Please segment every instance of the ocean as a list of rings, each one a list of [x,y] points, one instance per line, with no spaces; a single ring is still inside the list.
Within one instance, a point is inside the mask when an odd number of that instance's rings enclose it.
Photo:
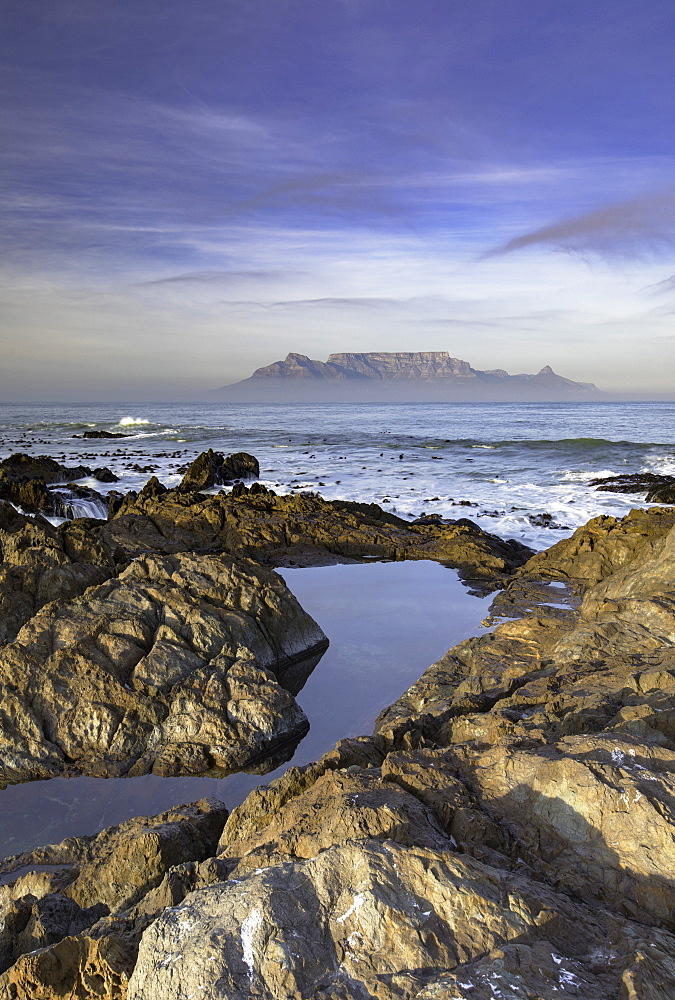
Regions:
[[[182,468],[207,447],[227,453],[245,451],[259,458],[262,482],[280,493],[313,491],[325,497],[374,502],[406,519],[432,513],[451,518],[468,517],[486,530],[543,549],[598,514],[622,515],[642,502],[641,496],[599,492],[589,485],[592,479],[625,473],[675,474],[675,403],[590,403],[282,404],[17,404],[0,406],[0,433],[2,457],[17,451],[53,456],[63,462],[110,467],[121,479],[108,487],[94,480],[81,480],[101,493],[139,489],[153,473],[168,487],[180,482]],[[129,435],[119,440],[76,438],[89,429]],[[94,516],[105,512],[84,500],[73,513]]]

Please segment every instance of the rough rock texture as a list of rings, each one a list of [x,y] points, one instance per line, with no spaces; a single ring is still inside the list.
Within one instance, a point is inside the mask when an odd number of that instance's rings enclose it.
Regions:
[[[670,485],[660,486],[656,489],[650,490],[646,497],[646,502],[652,502],[662,504],[675,504],[675,485]]]
[[[257,478],[260,473],[259,464],[255,457],[243,452],[233,454],[226,457],[222,454],[209,449],[198,456],[187,470],[181,482],[180,489],[188,491],[197,491],[230,482],[236,479],[246,479]]]
[[[102,583],[115,573],[124,554],[102,541],[90,522],[80,520],[56,528],[41,517],[32,518],[19,514],[10,504],[0,501],[0,642],[13,640],[23,624],[48,602],[69,599],[81,594],[90,586]]]
[[[6,961],[16,960],[0,979],[0,1000],[92,996],[120,1000],[250,1000],[605,1000],[671,1000],[675,984],[675,511],[655,508],[616,519],[596,519],[569,539],[530,559],[493,603],[493,620],[512,619],[453,648],[379,718],[374,736],[343,740],[327,755],[254,790],[192,858],[188,850],[168,867],[153,861],[160,851],[131,847],[133,876],[122,874],[108,896],[107,883],[115,878],[106,838],[78,850],[102,874],[69,876],[68,843],[13,860],[12,866],[44,866],[6,889],[6,926],[19,949],[45,945],[33,954],[9,951]],[[97,919],[96,905],[111,911]]]
[[[0,650],[0,681],[3,693],[0,715],[1,777],[11,781],[59,773],[108,775],[153,773],[170,774],[220,772],[240,766],[306,731],[307,720],[290,693],[278,683],[287,667],[324,649],[328,642],[316,623],[302,610],[278,575],[250,564],[237,563],[227,557],[182,555],[141,557],[109,581],[68,602],[48,604],[23,626],[14,643]]]
[[[57,997],[124,997],[129,974],[133,968],[140,935],[151,920],[171,899],[166,899],[172,870],[187,863],[193,866],[213,854],[228,811],[220,802],[206,799],[188,806],[179,806],[155,817],[138,817],[89,837],[75,838],[4,861],[1,871],[0,904],[3,926],[0,936],[0,968],[9,970],[0,976],[1,1000]]]
[[[532,559],[496,603],[496,614],[525,613],[482,637],[458,645],[379,718],[374,741],[352,741],[316,764],[291,771],[235,809],[222,833],[220,859],[232,866],[219,883],[189,894],[179,908],[160,917],[145,934],[128,994],[136,1000],[179,997],[174,981],[188,991],[202,983],[212,997],[461,998],[662,1000],[675,994],[675,784],[675,544],[674,511],[633,512],[621,522],[598,518],[573,538]]]
[[[675,486],[675,477],[668,475],[658,475],[650,473],[639,473],[635,474],[623,474],[591,480],[588,485],[595,486],[597,491],[625,493],[629,494],[636,493],[652,493],[663,488]]]
[[[513,973],[523,982],[516,956],[521,947],[526,978],[549,986],[550,994],[594,999],[617,996],[622,971],[653,945],[672,967],[675,939],[667,934],[645,934],[638,926],[593,910],[525,877],[503,872],[455,852],[366,839],[328,848],[310,860],[284,863],[198,890],[156,920],[144,934],[129,985],[129,1000],[153,1000],[204,995],[215,1000],[244,1000],[249,997],[396,1000],[423,996],[450,998],[453,969],[465,997],[478,982],[495,987],[492,997],[507,997],[496,960],[510,945]],[[542,996],[513,992],[512,997]]]
[[[531,555],[531,550],[516,541],[505,541],[483,531],[469,521],[412,524],[382,510],[378,505],[326,500],[314,494],[278,496],[273,493],[242,490],[235,495],[204,496],[180,491],[146,492],[147,487],[136,497],[128,497],[102,532],[112,545],[121,547],[131,555],[150,550],[169,552],[189,550],[226,552],[236,558],[247,557],[267,565],[312,564],[342,560],[385,559],[434,559],[457,567],[466,580],[484,581],[494,588]]]
[[[675,508],[654,507],[647,510],[635,509],[622,519],[601,515],[575,531],[570,538],[564,539],[530,559],[518,572],[520,577],[579,581],[584,585],[598,582],[635,560],[638,564],[648,561],[662,543],[665,535],[675,524]]]

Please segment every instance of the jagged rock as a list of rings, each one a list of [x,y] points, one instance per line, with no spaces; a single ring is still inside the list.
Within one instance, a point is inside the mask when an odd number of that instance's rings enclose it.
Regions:
[[[675,991],[675,823],[671,807],[675,799],[675,510],[652,508],[621,519],[600,518],[517,569],[517,557],[499,571],[507,587],[493,601],[492,618],[520,616],[453,648],[377,720],[375,736],[344,740],[318,762],[295,768],[250,794],[195,857],[187,850],[171,865],[147,829],[116,835],[115,849],[83,844],[75,861],[68,841],[12,863],[44,866],[5,888],[7,934],[22,947],[68,929],[68,936],[22,956],[0,977],[0,1000],[94,996],[130,1000],[184,1000],[192,994],[228,1000],[311,998],[318,1000],[558,1000],[667,1000]],[[14,647],[6,647],[11,682],[24,690],[17,650],[30,649],[49,697],[62,663],[87,653],[87,681],[104,689],[113,673],[126,697],[152,690],[154,706],[172,701],[156,677],[197,652],[193,630],[214,631],[200,616],[222,587],[223,555],[142,555],[115,580],[70,602],[45,609],[25,627]],[[145,495],[127,498],[122,515],[88,534],[133,548],[194,545],[279,560],[279,553],[356,559],[391,546],[397,559],[419,551],[447,552],[463,538],[466,565],[486,567],[499,551],[469,524],[411,525],[370,506],[263,494],[205,498],[148,485]],[[65,744],[85,731],[61,707],[47,731]],[[134,618],[108,613],[119,589],[133,596]],[[146,617],[145,598],[173,633],[170,638]],[[79,930],[98,904],[112,911]],[[167,661],[158,654],[163,640],[173,647]],[[199,611],[184,611],[198,592]],[[14,694],[1,707],[11,717]],[[148,767],[155,744],[137,766]]]
[[[0,498],[20,507],[28,513],[42,512],[48,514],[53,512],[53,499],[44,482],[38,478],[24,481],[0,481]]]
[[[180,484],[180,490],[197,491],[229,482],[235,479],[247,479],[256,478],[260,475],[259,463],[252,455],[242,452],[226,456],[210,449],[199,455],[189,467]]]
[[[528,578],[570,579],[579,581],[586,585],[598,582],[620,569],[634,559],[648,560],[675,523],[675,509],[654,507],[647,510],[637,509],[620,519],[604,515],[594,518],[575,531],[573,535],[534,555],[519,571],[518,576]]]
[[[22,625],[46,603],[56,600],[67,600],[82,593],[90,586],[102,583],[114,574],[124,556],[106,543],[82,521],[55,527],[41,517],[30,518],[17,513],[11,505],[0,500],[0,642],[14,639]]]
[[[246,1000],[253,996],[274,1000],[296,998],[404,1000],[454,996],[443,985],[456,978],[468,999],[471,985],[485,984],[486,956],[509,956],[513,966],[520,946],[523,967],[511,973],[530,983],[548,980],[564,997],[568,984],[580,984],[573,994],[591,1000],[618,996],[622,975],[652,943],[656,967],[645,978],[655,989],[662,973],[658,960],[673,968],[675,938],[663,931],[648,935],[637,925],[587,907],[546,886],[512,873],[505,873],[453,852],[366,839],[330,847],[310,860],[276,865],[192,892],[179,906],[164,912],[144,934],[129,985],[129,1000],[172,1000],[202,993],[214,1000]],[[500,971],[495,966],[489,977],[499,996]]]
[[[378,768],[363,769],[353,768],[348,771],[328,769],[305,790],[290,798],[263,829],[246,837],[229,840],[231,830],[225,836],[226,844],[221,843],[221,857],[242,859],[234,874],[238,877],[240,872],[269,864],[272,857],[277,863],[286,859],[311,858],[332,845],[363,839],[395,840],[410,847],[419,846],[442,849],[447,846],[447,837],[433,812],[416,797],[392,781],[384,781]]]
[[[635,474],[623,474],[591,480],[587,485],[596,487],[596,491],[614,492],[631,494],[649,491],[653,492],[662,488],[675,486],[675,477],[668,475],[658,475],[650,473],[637,473]]]
[[[379,505],[327,500],[312,494],[278,496],[270,492],[208,496],[173,490],[159,496],[128,498],[103,530],[111,544],[122,547],[131,555],[150,550],[170,552],[190,550],[226,552],[236,557],[248,557],[266,565],[306,564],[371,558],[392,559],[434,559],[457,567],[465,579],[480,581],[493,588],[528,558],[532,551],[518,542],[501,540],[466,521],[412,524],[384,511]]]
[[[675,504],[675,485],[665,485],[649,491],[646,497],[646,502],[664,504]]]
[[[220,773],[240,767],[306,732],[307,720],[291,694],[279,685],[285,669],[304,658],[308,672],[328,644],[324,634],[294,599],[278,575],[251,564],[236,563],[227,557],[177,555],[141,557],[111,580],[66,603],[53,603],[39,611],[20,631],[14,643],[0,651],[0,672],[4,693],[0,716],[1,776],[12,781],[58,773],[108,775],[154,773],[163,774]]]
[[[538,613],[498,627],[492,634],[457,645],[378,719],[376,744],[383,754],[392,749],[409,755],[424,745],[446,746],[445,766],[458,777],[488,815],[513,838],[512,849],[550,882],[645,922],[672,924],[675,900],[672,802],[675,798],[672,774],[675,761],[675,603],[672,584],[675,561],[675,528],[658,537],[643,530],[648,519],[632,515],[610,528],[615,544],[610,548],[607,534],[601,536],[601,555],[592,575],[611,569],[613,561],[621,567],[587,590],[578,608],[560,616],[547,615],[543,603]],[[664,511],[655,517],[663,525]]]
[[[198,863],[212,855],[228,811],[218,800],[206,799],[188,806],[179,806],[155,817],[138,817],[89,837],[74,838],[6,860],[2,866],[4,883],[0,888],[0,913],[5,924],[0,936],[0,964],[13,966],[0,977],[1,1000],[32,1000],[59,997],[96,997],[122,1000],[134,964],[140,935],[157,913],[151,902],[173,871]],[[11,871],[18,870],[18,877],[11,882]],[[22,875],[26,867],[39,869]]]

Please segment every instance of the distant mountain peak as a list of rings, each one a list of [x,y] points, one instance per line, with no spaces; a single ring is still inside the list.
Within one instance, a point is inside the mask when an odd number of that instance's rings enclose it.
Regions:
[[[565,399],[592,398],[602,394],[593,384],[576,382],[556,374],[548,364],[536,374],[509,375],[504,369],[474,370],[468,362],[451,356],[448,351],[418,351],[414,352],[346,352],[330,354],[326,362],[314,360],[303,354],[289,351],[285,359],[257,369],[249,378],[216,391],[221,397],[235,399],[303,399],[314,401],[348,400],[415,401]]]

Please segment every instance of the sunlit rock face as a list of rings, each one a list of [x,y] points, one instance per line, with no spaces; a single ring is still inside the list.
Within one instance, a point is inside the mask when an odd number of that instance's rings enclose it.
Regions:
[[[70,601],[49,603],[23,626],[14,643],[0,651],[0,671],[4,694],[0,734],[3,778],[14,781],[63,773],[114,776],[122,774],[201,774],[235,769],[304,733],[308,724],[303,712],[278,679],[290,665],[325,648],[327,641],[319,626],[302,610],[278,575],[253,564],[223,556],[181,553],[168,556],[147,555],[134,560],[117,576]]]

